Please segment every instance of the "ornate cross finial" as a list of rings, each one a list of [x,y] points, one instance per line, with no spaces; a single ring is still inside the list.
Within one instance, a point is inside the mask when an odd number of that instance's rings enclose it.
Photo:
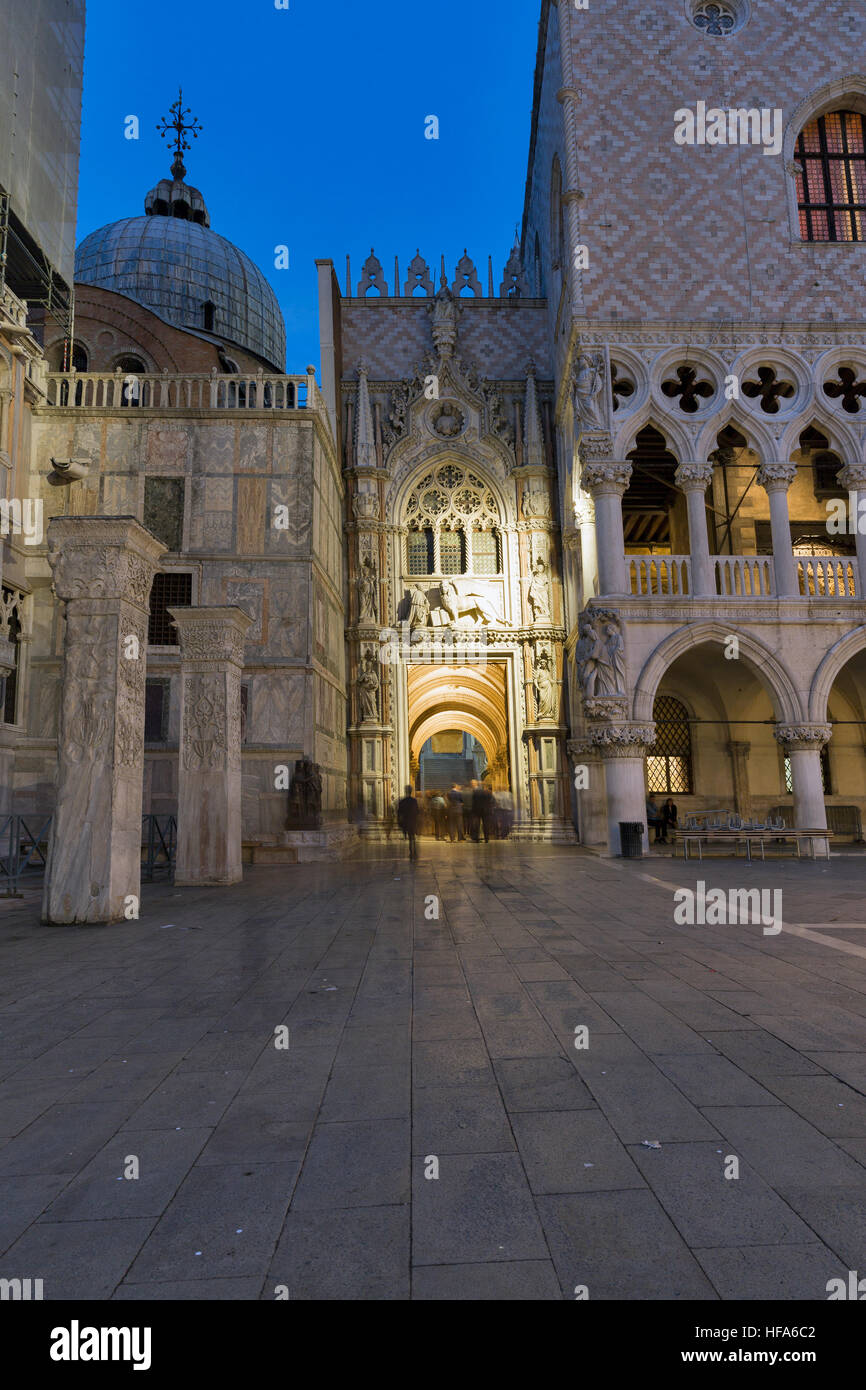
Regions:
[[[184,118],[190,114],[190,108],[184,108],[182,104],[182,88],[179,87],[179,98],[170,108],[169,113],[173,120],[163,117],[156,128],[164,139],[170,130],[174,132],[174,158],[171,169],[172,176],[176,179],[182,179],[186,173],[182,158],[182,153],[190,147],[187,135],[191,133],[195,139],[203,128],[194,116],[188,124]]]

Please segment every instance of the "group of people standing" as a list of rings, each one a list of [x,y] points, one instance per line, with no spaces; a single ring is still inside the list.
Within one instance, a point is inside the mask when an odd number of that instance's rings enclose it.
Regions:
[[[512,794],[506,790],[494,793],[481,782],[474,780],[465,788],[456,783],[448,790],[428,790],[419,803],[410,785],[406,787],[404,796],[396,805],[396,823],[409,842],[410,859],[417,857],[417,838],[419,834],[433,834],[437,840],[461,841],[468,838],[474,841],[508,838],[514,823],[514,806]]]

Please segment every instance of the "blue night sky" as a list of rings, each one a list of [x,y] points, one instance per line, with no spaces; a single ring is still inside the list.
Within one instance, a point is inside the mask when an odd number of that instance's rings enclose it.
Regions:
[[[279,296],[286,323],[288,371],[319,362],[315,258],[332,258],[344,291],[346,253],[351,254],[353,287],[372,245],[392,287],[395,254],[399,255],[401,284],[418,245],[438,284],[439,256],[444,251],[449,280],[466,246],[486,292],[487,254],[493,254],[496,289],[522,213],[540,0],[437,0],[436,4],[389,0],[366,6],[347,0],[290,0],[289,10],[276,10],[272,0],[245,0],[241,3],[153,0],[144,8],[108,0],[88,0],[77,240],[110,221],[142,213],[145,192],[170,170],[170,154],[155,128],[183,85],[184,99],[204,128],[186,156],[187,180],[204,192],[213,229],[238,245],[260,266]],[[440,120],[440,140],[424,139],[424,119],[434,113]],[[274,269],[274,246],[289,246],[290,269]],[[140,140],[124,139],[124,119],[139,116]]]

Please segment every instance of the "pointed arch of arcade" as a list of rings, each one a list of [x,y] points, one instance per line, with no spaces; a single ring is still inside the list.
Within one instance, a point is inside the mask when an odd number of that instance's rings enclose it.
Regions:
[[[458,729],[471,733],[483,746],[491,764],[506,747],[508,741],[504,666],[491,664],[485,667],[417,666],[408,669],[409,721],[410,753],[417,760],[428,739],[437,733]]]
[[[836,643],[825,656],[813,678],[809,698],[809,720],[819,723],[826,723],[828,704],[832,687],[847,663],[855,656],[866,648],[866,626],[861,626],[849,632]]]
[[[804,719],[799,696],[792,678],[768,647],[753,636],[721,623],[709,621],[677,629],[656,648],[645,662],[635,689],[633,703],[633,719],[642,722],[651,722],[655,696],[660,682],[666,671],[680,656],[701,645],[716,642],[723,646],[734,635],[739,641],[739,657],[770,694],[778,721],[797,723]]]

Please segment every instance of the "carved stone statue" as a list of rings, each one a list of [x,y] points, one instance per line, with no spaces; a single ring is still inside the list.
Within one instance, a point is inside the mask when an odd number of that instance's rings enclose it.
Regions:
[[[443,275],[441,286],[434,299],[432,308],[433,316],[432,336],[435,347],[442,357],[448,357],[453,354],[457,341],[457,319],[459,308],[456,298],[448,287],[446,279]]]
[[[588,429],[603,430],[607,428],[606,412],[604,403],[605,367],[603,354],[598,353],[592,355],[582,354],[578,360],[575,381],[575,401],[577,412],[582,423]]]
[[[501,626],[505,625],[493,606],[489,597],[476,591],[461,592],[453,580],[445,578],[440,585],[442,606],[452,625],[456,625],[459,619],[464,616],[474,617],[476,628],[486,625]]]
[[[537,623],[544,619],[549,620],[551,615],[550,602],[550,595],[546,563],[540,555],[536,560],[528,590],[528,601],[532,614],[532,621]]]
[[[546,646],[540,646],[536,653],[533,677],[536,700],[536,717],[538,721],[557,718],[558,687],[550,653]]]
[[[550,516],[550,500],[547,491],[542,487],[533,488],[528,485],[523,489],[522,500],[523,516],[529,519],[537,519],[548,520]]]
[[[380,684],[375,658],[368,654],[364,659],[360,667],[356,683],[359,697],[360,723],[375,722],[378,717],[378,700]]]
[[[411,586],[408,593],[410,603],[409,620],[410,630],[428,627],[430,614],[430,603],[425,593],[417,586]]]
[[[359,606],[359,613],[360,621],[376,622],[378,618],[378,582],[375,568],[369,556],[365,556],[362,565],[361,575],[358,580]]]
[[[619,618],[611,617],[603,625],[603,655],[598,668],[597,694],[625,694],[625,674],[624,645]]]
[[[625,675],[624,644],[619,616],[615,613],[590,611],[580,618],[579,639],[574,653],[578,677],[585,700],[601,697],[623,695],[625,691]]]
[[[285,827],[290,830],[319,828],[321,823],[322,781],[318,765],[313,763],[308,757],[296,761],[289,792],[289,813]]]

